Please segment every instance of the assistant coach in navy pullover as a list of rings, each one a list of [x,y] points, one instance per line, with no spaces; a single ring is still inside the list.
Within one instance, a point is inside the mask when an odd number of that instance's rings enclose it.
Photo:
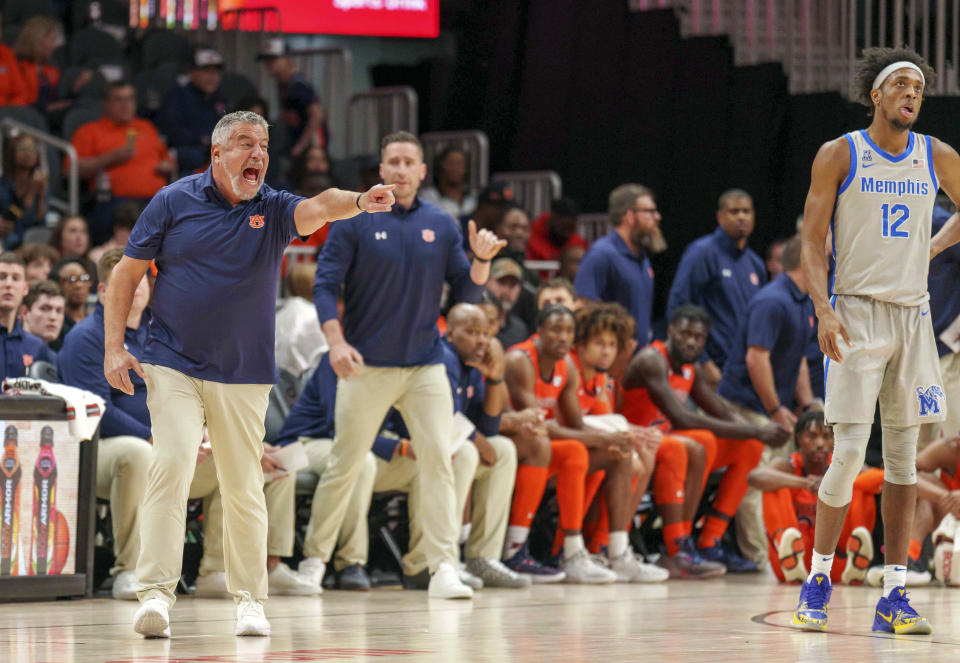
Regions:
[[[396,205],[390,213],[376,216],[362,215],[353,223],[333,227],[318,260],[314,297],[322,327],[330,346],[330,361],[339,378],[335,420],[335,435],[329,468],[322,476],[315,499],[321,499],[327,517],[321,525],[324,559],[331,555],[361,463],[391,405],[400,411],[412,434],[411,442],[420,464],[420,478],[424,491],[434,497],[420,515],[425,539],[423,548],[432,574],[430,595],[443,598],[468,597],[473,594],[456,577],[455,567],[459,557],[453,479],[449,450],[453,424],[453,409],[437,326],[443,282],[450,282],[455,300],[478,301],[489,274],[489,262],[506,243],[492,233],[469,224],[469,244],[475,257],[472,265],[465,257],[457,224],[448,214],[416,197],[418,189],[426,174],[422,148],[415,135],[400,131],[382,139],[380,174],[386,184],[395,186]],[[344,327],[337,318],[336,299],[342,288],[344,297]]]

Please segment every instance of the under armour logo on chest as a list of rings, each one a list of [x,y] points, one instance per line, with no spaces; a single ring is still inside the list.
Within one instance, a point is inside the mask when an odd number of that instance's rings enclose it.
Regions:
[[[375,232],[375,240],[386,240],[387,238],[387,232],[385,231],[377,231],[379,232]]]

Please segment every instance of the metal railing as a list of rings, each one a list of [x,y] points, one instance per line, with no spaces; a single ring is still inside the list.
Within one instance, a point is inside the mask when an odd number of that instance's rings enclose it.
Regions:
[[[489,169],[489,140],[484,132],[477,130],[461,131],[429,132],[421,135],[420,139],[424,149],[424,159],[428,167],[427,181],[432,181],[434,161],[437,155],[447,148],[454,147],[463,151],[467,158],[468,182],[471,189],[478,191],[485,187],[488,181]]]
[[[347,110],[347,152],[349,156],[375,153],[379,151],[380,141],[383,136],[391,132],[403,130],[418,134],[418,96],[413,88],[405,86],[375,88],[355,93],[350,98]]]
[[[728,35],[734,47],[736,65],[744,65],[780,61],[789,77],[790,91],[794,93],[838,91],[850,96],[855,61],[862,49],[874,46],[911,46],[938,71],[937,81],[928,86],[928,93],[938,95],[959,93],[957,73],[960,60],[960,0],[869,0],[865,2],[833,0],[629,0],[629,7],[635,11],[672,7],[677,11],[683,36]]]
[[[610,229],[609,216],[607,213],[588,213],[586,214],[580,214],[577,218],[577,232],[589,242],[592,243],[596,240],[608,234]]]
[[[39,130],[31,126],[10,118],[1,118],[0,123],[0,154],[3,154],[4,143],[9,133],[17,132],[32,136],[39,143],[44,145],[48,148],[40,151],[40,168],[49,177],[51,173],[55,176],[61,172],[59,165],[63,155],[68,159],[67,185],[67,200],[51,195],[48,201],[49,207],[65,214],[74,215],[79,214],[79,182],[78,155],[72,144],[45,132]],[[51,169],[50,149],[56,152],[57,166]],[[2,175],[2,165],[0,165],[0,175]]]
[[[540,214],[549,211],[553,200],[558,199],[562,194],[562,181],[559,175],[553,171],[517,171],[496,173],[491,176],[491,182],[502,182],[507,184],[513,189],[515,202],[521,206],[534,218]]]

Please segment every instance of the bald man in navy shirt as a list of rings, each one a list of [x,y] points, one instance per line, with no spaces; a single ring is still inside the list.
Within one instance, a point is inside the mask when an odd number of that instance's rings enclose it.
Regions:
[[[380,173],[385,183],[394,185],[397,203],[388,215],[362,215],[356,223],[333,226],[319,258],[313,294],[324,334],[329,343],[331,364],[339,377],[335,413],[335,436],[329,466],[322,476],[314,500],[321,500],[326,517],[317,525],[316,539],[323,542],[322,559],[329,559],[364,458],[391,406],[399,410],[411,433],[411,442],[419,462],[421,488],[432,499],[423,501],[418,516],[423,529],[423,550],[432,576],[428,590],[432,598],[471,598],[472,590],[461,582],[457,574],[459,521],[454,512],[454,480],[449,449],[453,434],[453,404],[437,326],[443,282],[451,283],[453,301],[478,302],[490,272],[489,262],[506,243],[487,230],[478,231],[472,219],[468,225],[468,239],[474,258],[471,265],[464,252],[459,227],[449,215],[416,194],[426,174],[422,146],[415,135],[398,131],[382,140]],[[343,327],[338,319],[336,299],[342,289],[344,296]],[[313,571],[322,577],[321,559]]]
[[[394,186],[377,185],[364,194],[331,189],[309,199],[274,190],[263,183],[269,162],[267,122],[254,112],[242,111],[224,116],[212,132],[211,167],[202,174],[188,176],[160,190],[140,216],[108,286],[104,308],[105,345],[104,372],[111,386],[132,395],[131,369],[145,379],[154,446],[141,513],[141,551],[137,569],[141,606],[134,618],[134,630],[146,637],[170,637],[169,611],[180,576],[186,503],[204,423],[208,430],[220,486],[224,516],[224,548],[227,588],[237,601],[236,635],[267,636],[271,631],[261,603],[267,596],[267,520],[261,464],[265,417],[269,392],[278,379],[274,358],[274,312],[280,265],[284,250],[294,237],[310,235],[329,221],[392,209]],[[124,330],[133,294],[153,259],[158,271],[152,302],[153,317],[141,362],[124,348]]]

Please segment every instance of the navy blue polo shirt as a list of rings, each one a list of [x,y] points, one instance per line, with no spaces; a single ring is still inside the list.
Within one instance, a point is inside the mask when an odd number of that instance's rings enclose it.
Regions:
[[[499,431],[500,416],[492,417],[484,411],[483,404],[485,393],[485,386],[482,374],[478,369],[465,365],[450,342],[442,338],[443,360],[451,387],[455,413],[463,413],[475,426],[477,431],[487,437],[497,435]],[[410,438],[410,434],[399,412],[391,408],[381,429],[392,432],[401,438]],[[379,436],[374,443],[373,452],[388,461],[392,458],[399,440],[389,437]]]
[[[337,384],[337,377],[331,366],[328,353],[326,352],[291,409],[277,438],[275,445],[282,446],[295,442],[300,437],[319,439],[333,439],[335,431],[335,419],[334,414]]]
[[[434,205],[417,198],[409,210],[395,204],[391,213],[361,214],[352,222],[334,224],[319,256],[313,295],[321,324],[337,317],[336,296],[344,289],[344,338],[363,355],[365,363],[370,365],[403,367],[436,364],[443,360],[437,323],[444,280],[452,285],[452,301],[476,303],[480,300],[483,286],[475,284],[470,277],[470,264],[462,248],[460,232],[453,218]]]
[[[274,362],[275,306],[281,260],[286,246],[297,236],[294,211],[303,198],[264,185],[254,198],[232,206],[218,191],[209,168],[204,173],[186,177],[162,189],[154,196],[134,226],[124,254],[139,260],[156,260],[158,274],[152,298],[153,315],[142,362],[168,367],[195,378],[225,383],[274,384],[279,381]]]
[[[590,299],[620,303],[629,311],[636,321],[636,337],[641,347],[647,344],[649,339],[653,302],[654,274],[648,257],[643,250],[639,256],[625,243],[616,230],[612,230],[608,235],[595,241],[582,258],[574,283],[578,295]]]
[[[151,421],[146,402],[147,391],[144,380],[133,371],[129,374],[135,391],[132,396],[110,387],[103,371],[105,342],[103,305],[98,302],[92,314],[75,325],[66,336],[58,358],[58,370],[61,381],[67,385],[80,388],[96,394],[105,400],[107,404],[100,428],[101,438],[120,436],[133,436],[148,440],[151,436]],[[124,328],[124,348],[139,360],[142,356],[148,335],[149,312],[145,311],[138,329]]]
[[[933,325],[940,357],[951,354],[952,350],[940,341],[939,336],[960,314],[960,244],[949,247],[930,262],[928,278],[929,301]],[[950,213],[938,206],[934,206],[931,235],[936,235],[942,228],[950,217]]]
[[[711,317],[711,326],[706,346],[706,354],[722,370],[726,361],[730,345],[747,310],[747,305],[767,279],[765,267],[761,258],[747,246],[742,251],[719,225],[712,234],[699,238],[688,246],[681,259],[668,299],[667,316],[668,321],[676,308],[685,304],[695,304],[705,309]]]
[[[44,361],[56,365],[56,353],[47,346],[41,338],[23,330],[21,322],[16,319],[13,329],[9,331],[4,327],[0,326],[0,348],[3,354],[3,374],[0,379],[9,378],[16,378],[25,376],[27,368],[35,361]]]
[[[781,404],[791,408],[795,402],[795,391],[801,363],[805,358],[815,323],[814,307],[808,295],[801,292],[789,276],[780,273],[773,281],[762,288],[752,300],[734,338],[718,390],[725,398],[761,413],[765,413],[765,409],[751,382],[745,360],[749,346],[759,346],[769,350],[776,390]]]
[[[219,89],[209,96],[191,83],[181,86],[176,86],[168,92],[157,114],[157,126],[166,137],[168,147],[176,148],[180,172],[191,173],[206,165],[210,157],[210,138],[215,125],[226,112],[226,103]]]

